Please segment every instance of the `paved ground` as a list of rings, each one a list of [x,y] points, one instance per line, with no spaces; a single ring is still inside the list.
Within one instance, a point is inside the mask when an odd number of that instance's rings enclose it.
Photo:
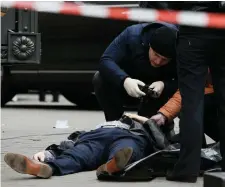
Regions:
[[[99,111],[87,111],[78,109],[62,97],[60,99],[60,103],[55,104],[49,103],[39,103],[36,96],[29,96],[19,95],[18,101],[9,103],[6,108],[2,108],[1,113],[1,143],[2,147],[1,151],[1,171],[2,187],[9,187],[13,186],[22,187],[44,187],[48,186],[60,187],[64,186],[69,187],[86,187],[90,186],[107,187],[118,185],[126,187],[130,187],[134,186],[145,187],[149,186],[154,187],[202,187],[202,178],[200,178],[196,184],[185,184],[169,182],[163,178],[159,178],[149,182],[127,183],[129,182],[118,184],[114,182],[99,182],[96,178],[95,172],[87,172],[59,177],[53,177],[49,180],[43,179],[38,179],[26,175],[22,175],[15,172],[4,163],[3,159],[4,153],[11,152],[22,153],[30,156],[37,151],[44,149],[48,145],[52,143],[57,143],[62,140],[71,132],[75,130],[90,129],[100,122],[104,120],[103,112]],[[55,125],[57,120],[67,120],[68,122],[69,128],[65,129],[59,129],[53,128]]]

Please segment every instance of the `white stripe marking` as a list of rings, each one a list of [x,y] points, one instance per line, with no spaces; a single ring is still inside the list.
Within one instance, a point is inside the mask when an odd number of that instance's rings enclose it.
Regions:
[[[208,27],[209,19],[208,14],[206,13],[198,12],[184,11],[177,14],[177,18],[176,20],[178,24],[202,27]],[[125,12],[121,12],[121,15],[126,14],[127,14],[129,20],[147,22],[156,21],[158,17],[158,11],[154,9],[142,9],[138,8],[140,9],[130,9],[129,11]],[[100,7],[95,5],[89,5],[87,6],[82,6],[80,7],[81,11],[81,15],[86,16],[100,18],[108,18],[109,16],[109,9],[104,7]],[[31,7],[37,11],[42,12],[59,13],[62,8],[62,6],[64,2],[43,2],[39,1],[41,2],[33,2],[33,6]],[[17,4],[23,5],[22,3],[13,1],[2,1],[1,4],[2,7],[14,7],[16,2]]]
[[[1,1],[1,7],[8,7],[9,8],[14,6],[16,2],[14,1]]]
[[[132,9],[126,14],[128,14],[128,18],[129,20],[138,21],[144,21],[142,22],[146,21],[148,22],[151,21],[155,21],[157,18],[157,11],[153,10],[154,9],[149,10],[139,9]]]
[[[207,26],[208,22],[208,17],[206,13],[195,12],[193,15],[193,12],[182,12],[177,15],[177,22],[180,24],[194,26],[199,26],[203,27]]]
[[[81,14],[81,15],[93,17],[104,18],[108,17],[109,13],[109,10],[106,8],[97,6],[89,5],[87,6],[80,6]]]
[[[63,3],[61,2],[46,2],[36,1],[35,3],[34,1],[34,6],[33,6],[36,11],[45,12],[49,12],[58,13],[61,9]]]

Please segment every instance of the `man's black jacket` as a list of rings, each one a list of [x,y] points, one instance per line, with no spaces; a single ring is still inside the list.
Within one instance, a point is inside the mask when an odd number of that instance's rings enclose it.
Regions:
[[[108,83],[112,84],[116,87],[122,87],[124,80],[129,76],[132,78],[142,80],[145,84],[149,84],[156,81],[163,81],[165,84],[165,89],[172,90],[176,91],[177,87],[177,83],[176,62],[174,58],[169,64],[162,67],[156,68],[150,65],[148,50],[149,52],[149,43],[151,46],[151,35],[156,29],[161,27],[166,26],[177,31],[178,30],[175,25],[162,22],[156,22],[152,23],[137,24],[127,27],[120,35],[115,38],[105,51],[100,59],[100,63],[99,70],[101,75]]]

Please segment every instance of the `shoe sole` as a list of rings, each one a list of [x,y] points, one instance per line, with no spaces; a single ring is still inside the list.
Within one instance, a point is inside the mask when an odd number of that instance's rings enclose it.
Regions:
[[[26,174],[28,174],[43,178],[48,178],[52,176],[52,171],[51,167],[47,165],[40,162],[41,163],[36,163],[27,157],[23,155],[11,153],[7,153],[4,157],[4,160],[11,168],[19,173]]]
[[[106,173],[110,175],[116,172],[118,172],[125,168],[125,167],[129,161],[133,153],[133,149],[131,148],[124,148],[117,152],[113,158],[105,164],[102,165],[98,168],[96,173],[97,175],[98,176],[104,173]]]

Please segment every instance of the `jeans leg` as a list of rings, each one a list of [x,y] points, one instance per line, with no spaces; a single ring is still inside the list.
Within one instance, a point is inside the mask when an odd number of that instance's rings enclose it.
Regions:
[[[177,51],[178,71],[178,79],[179,87],[182,99],[182,106],[180,118],[180,141],[181,145],[180,156],[178,161],[175,166],[174,171],[177,175],[198,175],[200,167],[200,154],[202,145],[203,125],[203,115],[204,93],[204,88],[206,80],[207,70],[207,58],[205,48],[206,42],[203,40],[188,36],[180,36],[179,38]]]
[[[88,132],[81,135],[78,141],[79,141],[72,149],[68,149],[64,151],[61,155],[56,157],[55,160],[52,160],[45,162],[54,168],[52,169],[55,171],[54,175],[63,175],[85,171],[94,170],[100,165],[104,162],[104,150],[107,141],[105,141],[107,137],[105,134],[108,131],[101,131],[101,129],[96,130]]]
[[[136,138],[138,139],[135,139],[131,137],[130,138],[126,137],[127,138],[122,138],[115,141],[110,145],[109,150],[109,155],[108,160],[111,160],[116,153],[120,150],[124,148],[132,147],[131,148],[133,149],[133,153],[130,160],[129,160],[128,164],[132,163],[143,158],[145,155],[145,150],[147,146],[147,142],[144,138],[140,137]],[[139,139],[140,138],[140,141]]]
[[[101,163],[101,159],[103,151],[103,148],[101,144],[93,141],[94,142],[84,142],[77,145],[73,148],[65,151],[59,156],[54,160],[46,162],[48,164],[54,168],[55,168],[54,171],[57,171],[53,174],[58,175],[65,175],[73,173],[75,173],[83,171],[95,170]]]
[[[105,82],[102,78],[99,72],[96,72],[96,73],[93,78],[93,82],[95,94],[99,103],[99,104],[104,111],[106,121],[110,121],[117,120],[121,117],[124,111],[123,106],[123,99],[122,90],[121,90],[114,88]]]

